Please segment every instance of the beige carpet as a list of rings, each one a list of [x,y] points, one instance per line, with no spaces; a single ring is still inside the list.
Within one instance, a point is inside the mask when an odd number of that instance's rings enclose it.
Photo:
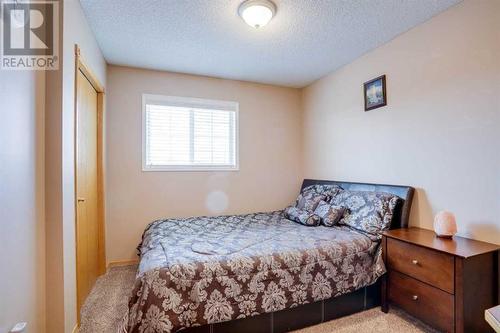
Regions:
[[[80,333],[115,333],[122,318],[127,309],[128,297],[135,278],[136,266],[121,267],[111,268],[106,274],[98,279],[96,284],[82,308]],[[393,309],[387,314],[382,313],[378,307],[363,312],[296,331],[294,333],[346,333],[377,332],[392,333],[413,332],[435,332],[424,324],[398,309]]]
[[[128,300],[135,278],[137,266],[120,267],[111,268],[107,273],[99,278],[81,310],[81,321],[79,333],[116,333],[119,325],[128,307]]]
[[[404,332],[415,333],[419,332],[438,333],[423,323],[399,309],[392,308],[388,314],[383,313],[378,306],[372,309],[334,320],[299,330],[293,332],[296,333],[358,333],[362,332],[379,333],[400,333]]]

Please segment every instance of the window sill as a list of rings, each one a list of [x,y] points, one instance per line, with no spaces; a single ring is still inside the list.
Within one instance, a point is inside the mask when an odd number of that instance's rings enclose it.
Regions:
[[[235,171],[239,171],[239,166],[156,166],[152,167],[150,166],[143,166],[142,171],[145,172],[224,172],[228,171],[230,172]]]

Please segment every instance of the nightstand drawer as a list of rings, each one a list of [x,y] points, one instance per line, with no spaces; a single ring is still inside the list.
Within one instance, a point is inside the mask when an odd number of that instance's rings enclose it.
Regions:
[[[454,293],[454,257],[450,255],[408,243],[389,238],[387,240],[387,259],[389,268],[396,270],[452,294]]]
[[[389,276],[389,285],[388,296],[390,301],[399,306],[411,314],[443,331],[450,332],[454,332],[454,296],[447,293],[439,289],[430,286],[424,283],[402,274],[394,271],[390,271]]]

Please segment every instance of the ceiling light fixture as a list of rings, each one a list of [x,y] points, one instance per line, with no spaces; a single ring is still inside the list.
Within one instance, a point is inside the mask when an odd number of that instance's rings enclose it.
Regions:
[[[265,26],[273,17],[276,13],[276,7],[274,3],[269,0],[248,0],[239,5],[238,13],[247,24],[255,28],[259,28]]]

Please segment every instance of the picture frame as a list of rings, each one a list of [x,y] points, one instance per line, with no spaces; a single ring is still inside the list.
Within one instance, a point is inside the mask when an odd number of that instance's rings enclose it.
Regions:
[[[382,75],[378,77],[364,83],[364,100],[365,112],[382,107],[387,105],[386,77],[386,75]]]

